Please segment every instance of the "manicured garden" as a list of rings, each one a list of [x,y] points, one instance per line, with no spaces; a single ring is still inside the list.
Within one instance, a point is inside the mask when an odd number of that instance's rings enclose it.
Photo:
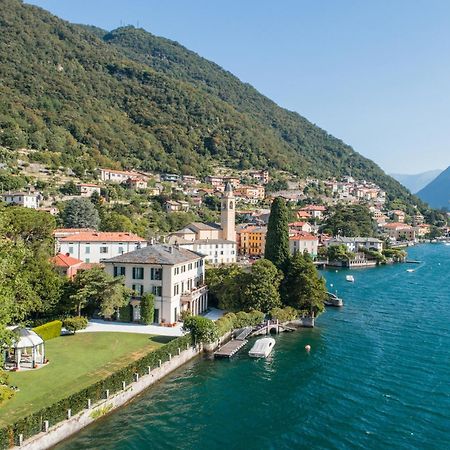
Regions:
[[[39,369],[10,373],[10,384],[16,386],[20,389],[13,398],[2,405],[0,409],[0,427],[11,423],[22,417],[39,410],[108,376],[119,369],[140,358],[171,340],[171,337],[153,336],[141,334],[104,332],[100,333],[79,333],[75,335],[59,337],[46,342],[45,346],[46,356],[50,361],[48,365]]]

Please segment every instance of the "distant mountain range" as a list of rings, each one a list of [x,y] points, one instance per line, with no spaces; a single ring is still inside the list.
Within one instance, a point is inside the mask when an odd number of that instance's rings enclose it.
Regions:
[[[438,208],[446,208],[450,210],[450,166],[441,173],[433,180],[416,194],[424,201],[428,203],[431,207]]]
[[[438,176],[442,171],[441,169],[437,169],[424,172],[417,174],[390,174],[390,175],[413,193],[416,193],[423,188]]]

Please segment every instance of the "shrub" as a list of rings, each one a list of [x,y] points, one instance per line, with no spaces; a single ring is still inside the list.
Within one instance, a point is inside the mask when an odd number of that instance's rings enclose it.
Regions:
[[[63,321],[63,325],[66,329],[68,331],[73,333],[74,334],[78,331],[87,327],[88,323],[88,319],[84,317],[80,316],[75,316],[77,317],[71,317],[67,318]]]
[[[0,405],[5,401],[6,401],[13,397],[15,393],[15,391],[8,386],[4,385],[0,385]]]
[[[23,434],[23,438],[27,439],[42,431],[44,420],[48,420],[51,427],[67,418],[67,410],[70,409],[74,415],[86,408],[88,398],[93,403],[97,402],[105,398],[105,392],[108,388],[111,395],[122,390],[122,382],[124,381],[128,384],[134,381],[134,374],[137,373],[142,376],[148,373],[148,367],[155,368],[159,366],[159,361],[164,362],[168,361],[171,355],[176,355],[179,349],[183,350],[187,348],[191,345],[191,337],[188,333],[187,335],[174,339],[165,345],[120,369],[110,375],[106,378],[95,383],[53,404],[27,416],[17,421],[13,424],[0,429],[0,448],[7,448],[18,444],[19,434]]]
[[[119,320],[122,322],[130,322],[132,321],[132,317],[131,304],[130,306],[129,304],[120,308],[119,309]]]
[[[153,323],[154,319],[154,295],[150,293],[145,293],[142,298],[140,304],[141,323],[145,324],[149,324]]]
[[[33,328],[33,331],[37,333],[44,341],[47,341],[60,336],[61,334],[62,322],[59,320],[54,320],[43,325]]]
[[[198,316],[190,316],[185,319],[183,326],[183,329],[190,332],[194,343],[200,342],[205,343],[209,343],[213,342],[217,340],[219,336],[217,327],[215,323],[211,320],[204,317]]]
[[[299,316],[299,311],[298,311],[292,307],[288,306],[284,308],[275,308],[270,311],[270,316],[273,320],[277,320],[282,323],[297,319]]]

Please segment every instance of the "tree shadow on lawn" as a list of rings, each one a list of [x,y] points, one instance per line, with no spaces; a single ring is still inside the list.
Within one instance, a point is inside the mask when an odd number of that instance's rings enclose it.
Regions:
[[[175,338],[174,336],[164,336],[156,335],[158,336],[153,336],[149,338],[149,340],[156,343],[165,344],[169,342]]]

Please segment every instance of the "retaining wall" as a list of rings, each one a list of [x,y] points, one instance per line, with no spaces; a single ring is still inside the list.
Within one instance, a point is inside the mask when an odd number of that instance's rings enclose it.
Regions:
[[[136,381],[126,386],[125,389],[93,405],[90,409],[86,409],[70,418],[52,427],[47,431],[34,436],[26,441],[19,447],[13,447],[16,449],[37,450],[41,450],[49,448],[79,431],[96,420],[114,410],[122,406],[153,384],[196,356],[202,352],[202,346],[196,346],[183,351],[179,355],[173,356],[171,360],[164,363],[158,368],[151,370],[149,374],[142,376]]]

